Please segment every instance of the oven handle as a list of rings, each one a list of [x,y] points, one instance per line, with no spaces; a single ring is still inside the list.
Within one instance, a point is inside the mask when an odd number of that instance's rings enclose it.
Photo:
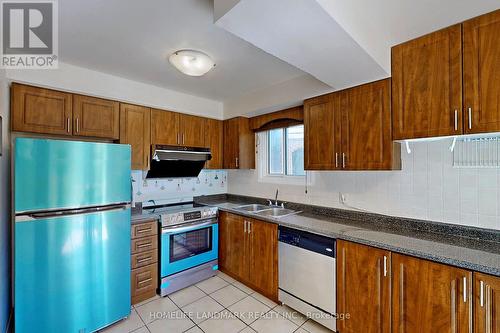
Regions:
[[[179,226],[163,227],[162,230],[162,234],[169,233],[179,233],[191,230],[195,228],[212,225],[218,223],[218,221],[216,218],[208,220],[201,222],[203,221],[196,221],[191,223],[185,224]]]

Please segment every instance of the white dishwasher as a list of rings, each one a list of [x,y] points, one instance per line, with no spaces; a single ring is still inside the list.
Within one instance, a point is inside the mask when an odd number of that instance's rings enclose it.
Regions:
[[[336,322],[335,318],[336,308],[336,280],[335,239],[281,226],[279,226],[279,298],[281,302],[332,330],[336,332]]]

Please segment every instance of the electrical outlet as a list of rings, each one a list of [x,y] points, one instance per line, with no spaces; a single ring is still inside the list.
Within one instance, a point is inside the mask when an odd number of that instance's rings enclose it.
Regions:
[[[345,204],[347,200],[347,198],[345,194],[340,192],[339,195],[339,201],[341,204]]]

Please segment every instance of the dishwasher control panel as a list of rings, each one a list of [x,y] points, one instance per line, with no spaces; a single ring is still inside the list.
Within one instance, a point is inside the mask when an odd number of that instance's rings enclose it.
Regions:
[[[300,230],[290,228],[282,226],[279,226],[279,241],[287,244],[301,248],[331,257],[336,258],[336,243],[335,239],[329,237],[323,236]]]

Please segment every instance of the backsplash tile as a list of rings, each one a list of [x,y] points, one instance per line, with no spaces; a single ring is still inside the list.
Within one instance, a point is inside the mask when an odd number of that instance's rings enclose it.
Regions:
[[[146,202],[149,200],[154,200],[158,203],[170,203],[186,201],[190,201],[195,196],[218,194],[222,194],[227,192],[227,171],[223,170],[202,170],[200,174],[197,178],[176,178],[154,179],[142,179],[142,171],[134,171],[132,171],[133,202]]]
[[[440,140],[416,142],[410,143],[411,153],[407,154],[406,147],[402,145],[402,171],[366,172],[308,172],[314,183],[308,187],[307,195],[304,186],[290,185],[281,185],[259,182],[257,170],[232,170],[228,172],[228,193],[262,197],[273,197],[278,187],[281,200],[339,208],[352,209],[341,204],[339,200],[339,191],[347,195],[347,205],[360,209],[383,214],[494,229],[500,230],[500,169],[473,168],[463,169],[453,167],[453,153],[449,150],[453,139],[445,138]]]

